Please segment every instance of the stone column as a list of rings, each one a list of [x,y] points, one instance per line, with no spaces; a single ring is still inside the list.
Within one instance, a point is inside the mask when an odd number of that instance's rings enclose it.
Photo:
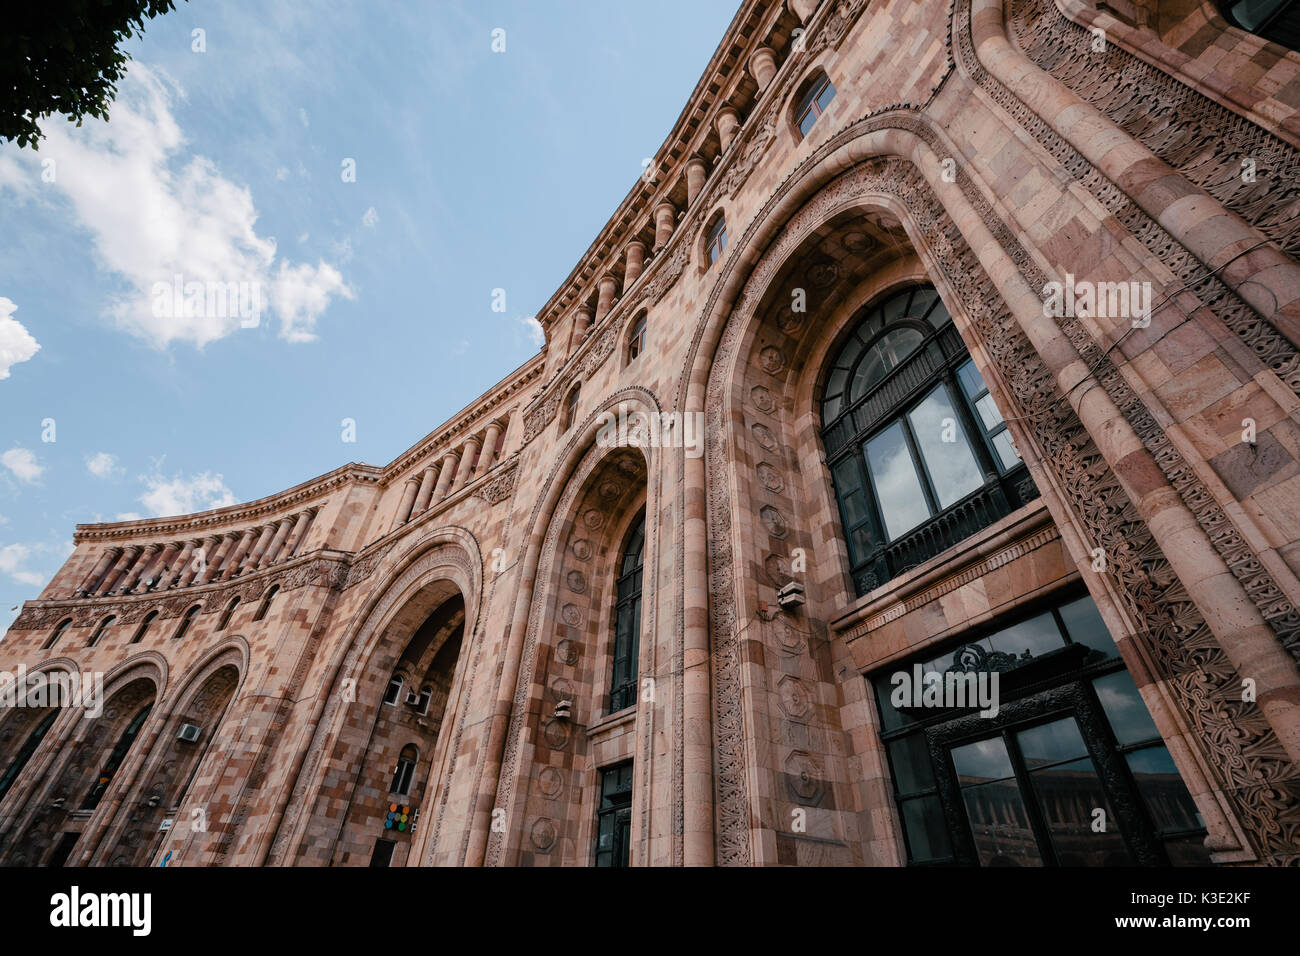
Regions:
[[[470,438],[466,440],[455,480],[450,491],[454,493],[464,487],[468,482],[475,463],[475,457],[479,450],[479,441],[475,438]]]
[[[405,481],[403,495],[396,512],[390,530],[395,530],[406,522],[410,516],[418,490],[419,478],[412,476]]]
[[[487,426],[479,459],[480,465],[479,472],[483,473],[491,469],[494,464],[498,440],[501,430],[500,423],[494,421]]]
[[[175,585],[187,571],[188,566],[194,552],[202,543],[197,539],[193,539],[185,542],[179,556],[173,563],[170,569],[160,581],[158,585],[159,589],[169,588]]]
[[[598,298],[595,316],[595,322],[599,323],[610,310],[613,304],[617,288],[617,279],[612,275],[607,274],[600,279],[598,286]]]
[[[733,107],[723,107],[716,115],[714,120],[715,128],[719,136],[722,152],[725,153],[734,139],[740,124],[738,112]]]
[[[273,537],[276,527],[274,523],[269,523],[263,527],[254,547],[250,552],[247,559],[247,566],[250,571],[260,567],[260,562]]]
[[[136,590],[143,591],[155,589],[160,585],[164,576],[168,574],[172,563],[181,546],[176,542],[170,542],[162,549],[162,553],[155,566],[157,570],[151,575],[142,577]],[[150,577],[154,583],[150,586]]]
[[[574,345],[578,344],[586,335],[592,324],[592,313],[590,308],[586,305],[582,305],[577,308],[575,312],[575,321],[574,328],[575,332]]]
[[[155,557],[162,549],[161,544],[151,544],[146,547],[141,555],[131,568],[129,572],[122,580],[120,590],[124,593],[129,593],[135,586],[152,563]]]
[[[456,467],[458,462],[458,455],[453,451],[448,451],[442,459],[440,473],[434,494],[434,501],[440,501],[445,497],[455,476]]]
[[[285,516],[279,521],[273,538],[258,566],[265,567],[274,564],[279,557],[285,541],[295,521],[295,516]]]
[[[259,532],[257,528],[249,528],[242,535],[221,576],[222,582],[237,575],[240,566]]]
[[[98,584],[115,561],[121,554],[121,549],[109,547],[104,549],[99,559],[90,573],[83,581],[76,593],[80,594],[93,594]]]
[[[702,189],[707,179],[708,167],[702,158],[694,156],[686,164],[687,203],[688,207],[692,204]]]
[[[777,70],[774,51],[767,47],[760,47],[751,55],[748,65],[749,72],[754,78],[758,85],[760,92],[766,89]]]
[[[111,593],[115,585],[128,571],[142,551],[142,547],[133,545],[125,548],[122,552],[120,558],[104,580],[100,593],[105,594]]]
[[[436,464],[425,468],[421,475],[419,488],[413,509],[412,516],[419,515],[427,509],[432,496],[434,485],[439,469]]]
[[[655,234],[653,250],[658,253],[670,239],[674,231],[676,215],[676,209],[671,203],[665,201],[656,206],[654,210]]]
[[[217,536],[218,542],[215,551],[207,550],[205,546],[206,567],[199,573],[194,582],[197,586],[206,584],[217,576],[226,557],[237,540],[237,535],[232,532],[222,536]]]
[[[191,557],[191,561],[177,582],[178,586],[183,587],[196,583],[202,583],[201,578],[206,578],[210,571],[212,563],[221,542],[221,535],[210,535],[197,544]],[[201,549],[203,564],[203,568],[195,568],[193,562]]]
[[[643,271],[646,251],[646,247],[644,243],[638,240],[631,240],[625,248],[625,261],[624,290],[630,288]]]
[[[296,556],[305,545],[309,529],[316,513],[316,509],[308,509],[299,514],[294,528],[290,536],[285,555],[286,559]]]
[[[803,24],[807,24],[811,18],[816,9],[818,4],[818,0],[788,0],[787,6],[791,13]]]

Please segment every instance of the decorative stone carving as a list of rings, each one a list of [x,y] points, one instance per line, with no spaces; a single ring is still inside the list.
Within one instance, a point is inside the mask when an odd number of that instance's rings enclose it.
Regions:
[[[762,386],[755,386],[751,391],[750,395],[752,404],[761,412],[769,414],[774,411],[776,406],[775,401],[770,390]]]
[[[780,349],[774,346],[768,346],[761,351],[759,356],[760,366],[769,374],[776,375],[785,369],[786,361],[784,354]]]
[[[780,539],[784,538],[788,532],[788,524],[784,516],[779,509],[770,505],[764,505],[759,512],[760,519],[770,536]]]
[[[784,480],[778,470],[768,462],[760,462],[756,469],[757,477],[764,488],[773,493],[778,494],[784,491],[785,485]]]

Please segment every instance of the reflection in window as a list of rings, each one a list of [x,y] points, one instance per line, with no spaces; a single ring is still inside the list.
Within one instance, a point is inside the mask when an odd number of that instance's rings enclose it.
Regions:
[[[152,702],[135,716],[119,739],[87,795],[80,806],[80,810],[91,810],[97,807],[112,780],[115,773],[120,767],[146,718],[152,709]]]
[[[1162,862],[1197,865],[1207,862],[1202,821],[1091,599],[1084,595],[983,634],[969,634],[961,644],[918,660],[900,662],[871,678],[910,864],[963,863],[984,866],[1086,866]],[[898,673],[926,675],[998,673],[1000,717],[979,717],[976,707],[916,706],[892,695]],[[960,818],[945,814],[945,806],[960,808]]]
[[[725,220],[722,216],[718,216],[708,233],[706,241],[706,255],[710,265],[716,262],[721,256],[727,245],[727,234]]]
[[[835,97],[835,89],[826,75],[822,73],[808,83],[803,95],[798,102],[794,112],[795,124],[799,130],[801,138],[806,137],[820,116]]]
[[[1242,29],[1292,50],[1300,49],[1300,3],[1295,0],[1239,0],[1225,4],[1225,12],[1228,20]]]
[[[865,310],[826,372],[823,400],[823,437],[844,525],[856,592],[861,595],[955,544],[1037,496],[1003,421],[933,286],[904,288]]]
[[[629,762],[601,771],[601,790],[597,826],[596,867],[628,867],[630,862],[630,828],[633,775],[633,764]]]

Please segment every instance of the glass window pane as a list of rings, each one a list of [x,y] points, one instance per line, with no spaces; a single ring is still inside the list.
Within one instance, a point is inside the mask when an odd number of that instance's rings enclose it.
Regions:
[[[912,328],[901,328],[887,333],[871,347],[856,371],[850,392],[850,401],[855,402],[869,391],[918,348],[924,337],[920,331]]]
[[[869,525],[865,524],[854,529],[849,536],[851,559],[855,565],[864,560],[871,554],[873,547]]]
[[[1060,720],[1019,732],[1016,736],[1025,764],[1029,769],[1059,762],[1088,756],[1088,750],[1075,720],[1071,716]]]
[[[1118,824],[1091,759],[1086,758],[1033,772],[1031,779],[1037,801],[1051,837],[1058,861],[1063,866],[1100,866],[1131,865],[1133,861],[1128,851]],[[1101,830],[1094,830],[1094,821],[1103,826]],[[1071,720],[1059,723],[1075,723]]]
[[[816,122],[817,115],[810,105],[800,121],[799,127],[802,136],[806,136]]]
[[[1065,642],[1050,612],[1042,614],[996,633],[990,636],[989,643],[993,650],[1009,654],[1017,658],[1033,657],[1037,657],[1063,647]]]
[[[938,292],[931,287],[927,287],[916,290],[908,310],[909,317],[920,319],[934,317],[930,315],[931,308],[938,299]],[[946,322],[946,313],[941,308],[937,311],[942,312]]]
[[[956,416],[947,391],[942,385],[935,389],[908,415],[918,446],[927,466],[940,507],[947,508],[983,485],[984,480],[962,427]]]
[[[901,808],[903,823],[907,836],[911,861],[922,862],[951,856],[952,852],[949,832],[940,802],[936,796],[927,796],[901,801]]]
[[[992,442],[1004,469],[1012,468],[1022,460],[1009,430],[1004,430],[993,436]]]
[[[1043,862],[1029,820],[1022,793],[1014,778],[963,789],[962,794],[981,866],[1042,866]]]
[[[1126,759],[1140,792],[1158,831],[1169,832],[1204,829],[1204,823],[1187,790],[1166,747],[1160,744],[1127,754]]]
[[[1003,423],[1003,419],[991,396],[986,394],[975,403],[985,429],[990,431]]]
[[[1014,772],[1004,741],[999,735],[978,741],[952,748],[951,755],[960,785],[965,786],[1012,777]]]
[[[1073,641],[1113,656],[1117,656],[1118,652],[1114,641],[1109,634],[1093,600],[1086,596],[1061,607],[1060,612],[1067,631]]]
[[[973,360],[967,362],[958,369],[957,376],[968,398],[974,399],[986,390],[985,386]]]
[[[1094,680],[1093,685],[1117,740],[1122,746],[1159,739],[1160,735],[1148,711],[1130,674],[1126,671],[1120,671]]]
[[[901,739],[890,742],[888,746],[894,777],[895,788],[901,795],[934,787],[933,768],[929,751],[924,734],[915,733]]]
[[[923,489],[908,447],[901,422],[896,422],[866,444],[866,457],[874,482],[877,498],[888,536],[893,539],[915,527],[930,516]]]
[[[823,112],[835,96],[835,89],[828,80],[815,101]]]

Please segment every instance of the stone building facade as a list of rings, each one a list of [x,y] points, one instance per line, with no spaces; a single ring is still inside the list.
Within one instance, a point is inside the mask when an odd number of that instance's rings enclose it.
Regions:
[[[46,685],[61,675],[104,675],[102,714],[32,696],[0,719],[0,865],[915,865],[1296,864],[1300,845],[1300,56],[1239,27],[1207,0],[745,0],[654,162],[538,316],[547,334],[542,352],[385,467],[351,464],[263,500],[189,516],[77,527],[74,554],[0,642],[0,667]],[[944,695],[993,688],[992,707]]]

